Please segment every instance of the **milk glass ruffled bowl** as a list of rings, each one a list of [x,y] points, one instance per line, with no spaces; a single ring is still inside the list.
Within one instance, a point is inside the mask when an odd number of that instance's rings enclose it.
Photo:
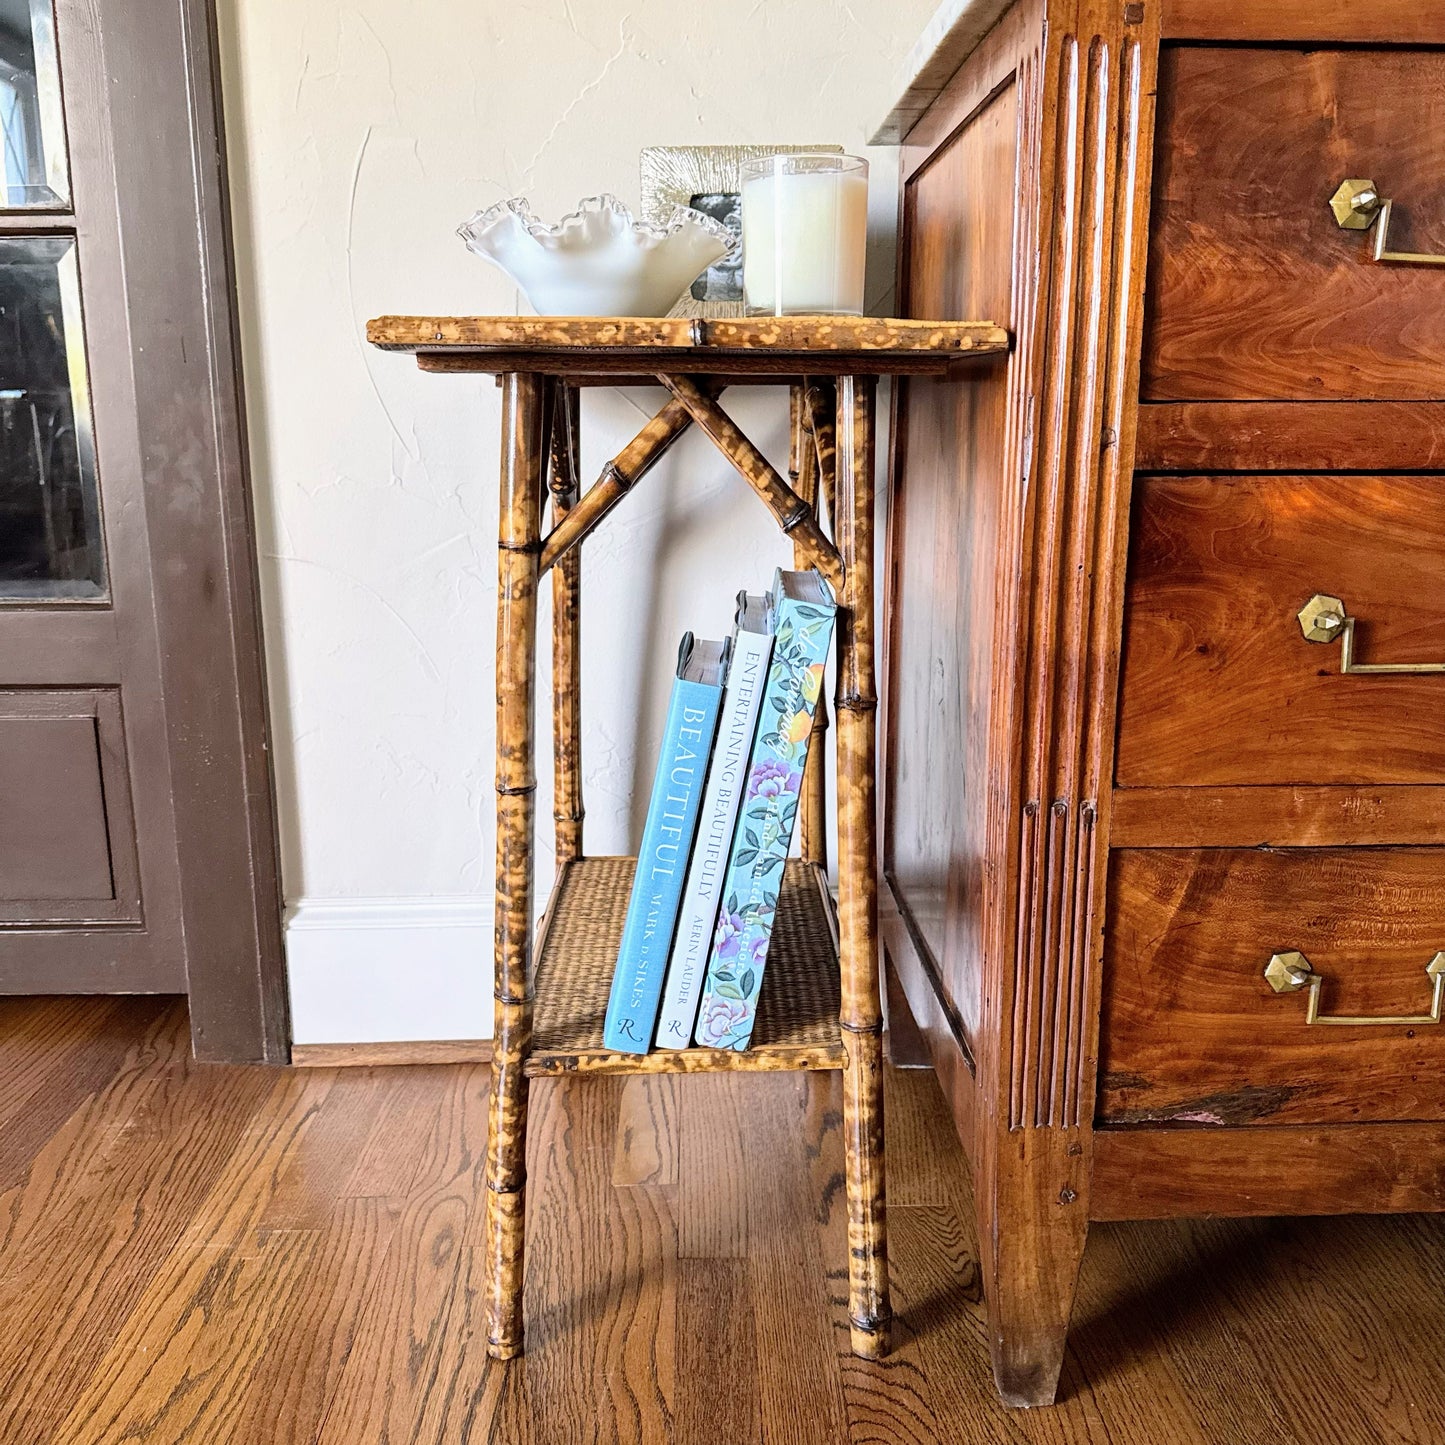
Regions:
[[[523,291],[540,315],[650,317],[665,316],[698,275],[733,249],[737,238],[729,228],[699,211],[679,205],[661,225],[639,221],[615,196],[605,194],[580,201],[578,208],[551,226],[536,220],[524,198],[510,198],[477,213],[457,230],[472,251],[500,267]]]

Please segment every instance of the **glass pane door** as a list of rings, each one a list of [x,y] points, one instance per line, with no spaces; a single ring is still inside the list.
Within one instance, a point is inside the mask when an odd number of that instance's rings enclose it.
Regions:
[[[52,0],[0,0],[0,136],[3,140],[3,205],[4,209],[63,208],[69,204],[69,184]]]
[[[105,573],[74,237],[64,236],[0,236],[0,600],[91,600],[105,595]]]

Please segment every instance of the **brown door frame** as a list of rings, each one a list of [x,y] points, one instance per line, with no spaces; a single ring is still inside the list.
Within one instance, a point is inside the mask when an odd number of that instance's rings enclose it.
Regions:
[[[289,1023],[282,932],[282,903],[252,501],[244,410],[214,0],[171,0],[171,4],[125,3],[95,6],[105,60],[121,236],[124,247],[144,244],[148,262],[127,279],[137,408],[146,488],[167,498],[148,513],[179,864],[192,1039],[198,1059],[288,1063]],[[145,84],[144,77],[183,74],[187,85]]]

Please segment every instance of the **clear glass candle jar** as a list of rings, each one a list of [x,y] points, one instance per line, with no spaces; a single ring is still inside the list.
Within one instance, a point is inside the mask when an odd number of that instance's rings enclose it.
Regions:
[[[864,309],[868,165],[861,158],[825,153],[796,153],[762,157],[741,163],[744,293],[748,314],[862,314]]]

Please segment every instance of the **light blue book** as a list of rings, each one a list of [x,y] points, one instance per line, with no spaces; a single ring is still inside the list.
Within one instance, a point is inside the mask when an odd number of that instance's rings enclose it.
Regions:
[[[723,703],[697,831],[665,980],[656,1039],[660,1049],[682,1049],[690,1046],[735,830],[766,686],[773,641],[772,599],[768,595],[740,594]]]
[[[837,610],[833,594],[820,573],[778,572],[773,593],[776,618],[775,642],[743,802],[731,851],[694,1036],[698,1045],[742,1051],[752,1035],[787,854],[790,848],[815,709],[820,693]]]
[[[695,641],[690,632],[682,639],[675,681],[604,1024],[604,1047],[613,1052],[647,1053],[650,1049],[685,877],[698,822],[702,793],[716,732],[727,665],[728,644],[714,641]]]

